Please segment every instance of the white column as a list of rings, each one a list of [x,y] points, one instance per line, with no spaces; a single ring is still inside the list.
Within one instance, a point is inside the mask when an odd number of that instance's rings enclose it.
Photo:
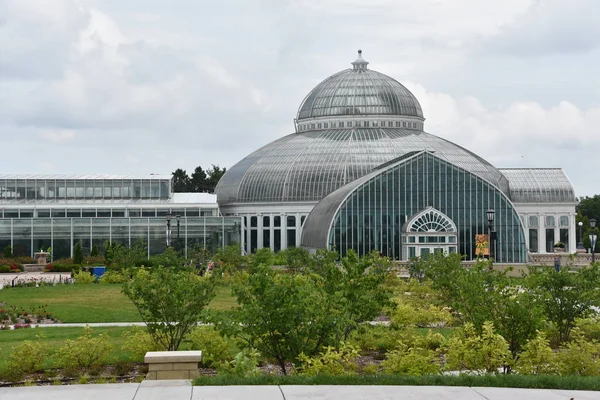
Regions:
[[[296,247],[300,247],[301,245],[301,235],[302,231],[301,222],[301,216],[299,215],[295,215],[296,223],[296,229],[295,227],[296,235]]]
[[[263,248],[263,221],[262,216],[261,214],[257,214],[257,249],[259,249]]]
[[[539,243],[539,253],[546,253],[546,244],[545,223],[545,217],[544,215],[538,215],[539,225],[538,239]]]
[[[569,217],[569,228],[568,226],[569,231],[568,235],[569,239],[569,247],[568,252],[573,253],[575,253],[577,248],[577,234],[576,219],[576,215],[575,213],[571,213]]]
[[[285,214],[281,214],[281,228],[280,226],[281,232],[281,250],[283,250],[287,249],[287,215]]]
[[[274,221],[275,217],[274,215],[270,215],[269,217],[270,221],[269,226],[270,246],[271,251],[274,252],[274,243],[275,239],[274,230]]]
[[[251,215],[247,214],[245,216],[247,223],[245,227],[246,233],[246,254],[250,254],[251,252]]]

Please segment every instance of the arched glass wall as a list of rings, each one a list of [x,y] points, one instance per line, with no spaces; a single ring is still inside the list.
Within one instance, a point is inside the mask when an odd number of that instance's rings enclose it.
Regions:
[[[486,210],[492,208],[497,212],[494,225],[497,235],[495,257],[498,262],[526,262],[526,249],[524,233],[517,213],[507,197],[497,188],[474,174],[438,158],[431,153],[423,152],[398,164],[393,165],[371,177],[355,189],[341,204],[332,220],[334,221],[329,233],[329,247],[333,246],[344,255],[350,248],[362,255],[374,249],[394,259],[407,259],[407,255],[402,254],[402,227],[412,216],[428,207],[433,207],[451,218],[458,230],[458,252],[470,259],[475,259],[475,235],[487,233]]]

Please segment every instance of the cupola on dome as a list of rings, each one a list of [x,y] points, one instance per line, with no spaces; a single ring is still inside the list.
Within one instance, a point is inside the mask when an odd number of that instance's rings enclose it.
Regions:
[[[373,70],[368,69],[368,62],[363,59],[361,50],[359,50],[357,59],[351,63],[353,67],[337,73],[324,80],[311,91],[302,102],[297,115],[298,122],[306,119],[339,116],[362,116],[371,115],[415,117],[423,120],[423,114],[420,104],[413,94],[404,86],[393,78]]]

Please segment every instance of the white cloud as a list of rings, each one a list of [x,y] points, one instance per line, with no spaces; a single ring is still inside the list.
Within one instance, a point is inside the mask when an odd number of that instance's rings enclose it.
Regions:
[[[63,130],[61,131],[56,130],[54,131],[46,131],[38,133],[38,137],[46,141],[55,142],[64,142],[73,141],[77,136],[76,132]]]

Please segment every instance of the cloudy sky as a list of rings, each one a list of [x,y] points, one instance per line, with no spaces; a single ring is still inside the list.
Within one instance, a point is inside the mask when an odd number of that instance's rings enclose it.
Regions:
[[[351,65],[360,47],[371,68],[396,78],[416,94],[425,112],[427,131],[455,142],[475,152],[499,167],[564,167],[579,196],[600,193],[600,22],[600,0],[220,0],[0,0],[0,173],[58,173],[167,174],[180,167],[192,171],[196,166],[216,164],[228,167],[258,147],[293,131],[293,118],[302,99],[320,80]]]

